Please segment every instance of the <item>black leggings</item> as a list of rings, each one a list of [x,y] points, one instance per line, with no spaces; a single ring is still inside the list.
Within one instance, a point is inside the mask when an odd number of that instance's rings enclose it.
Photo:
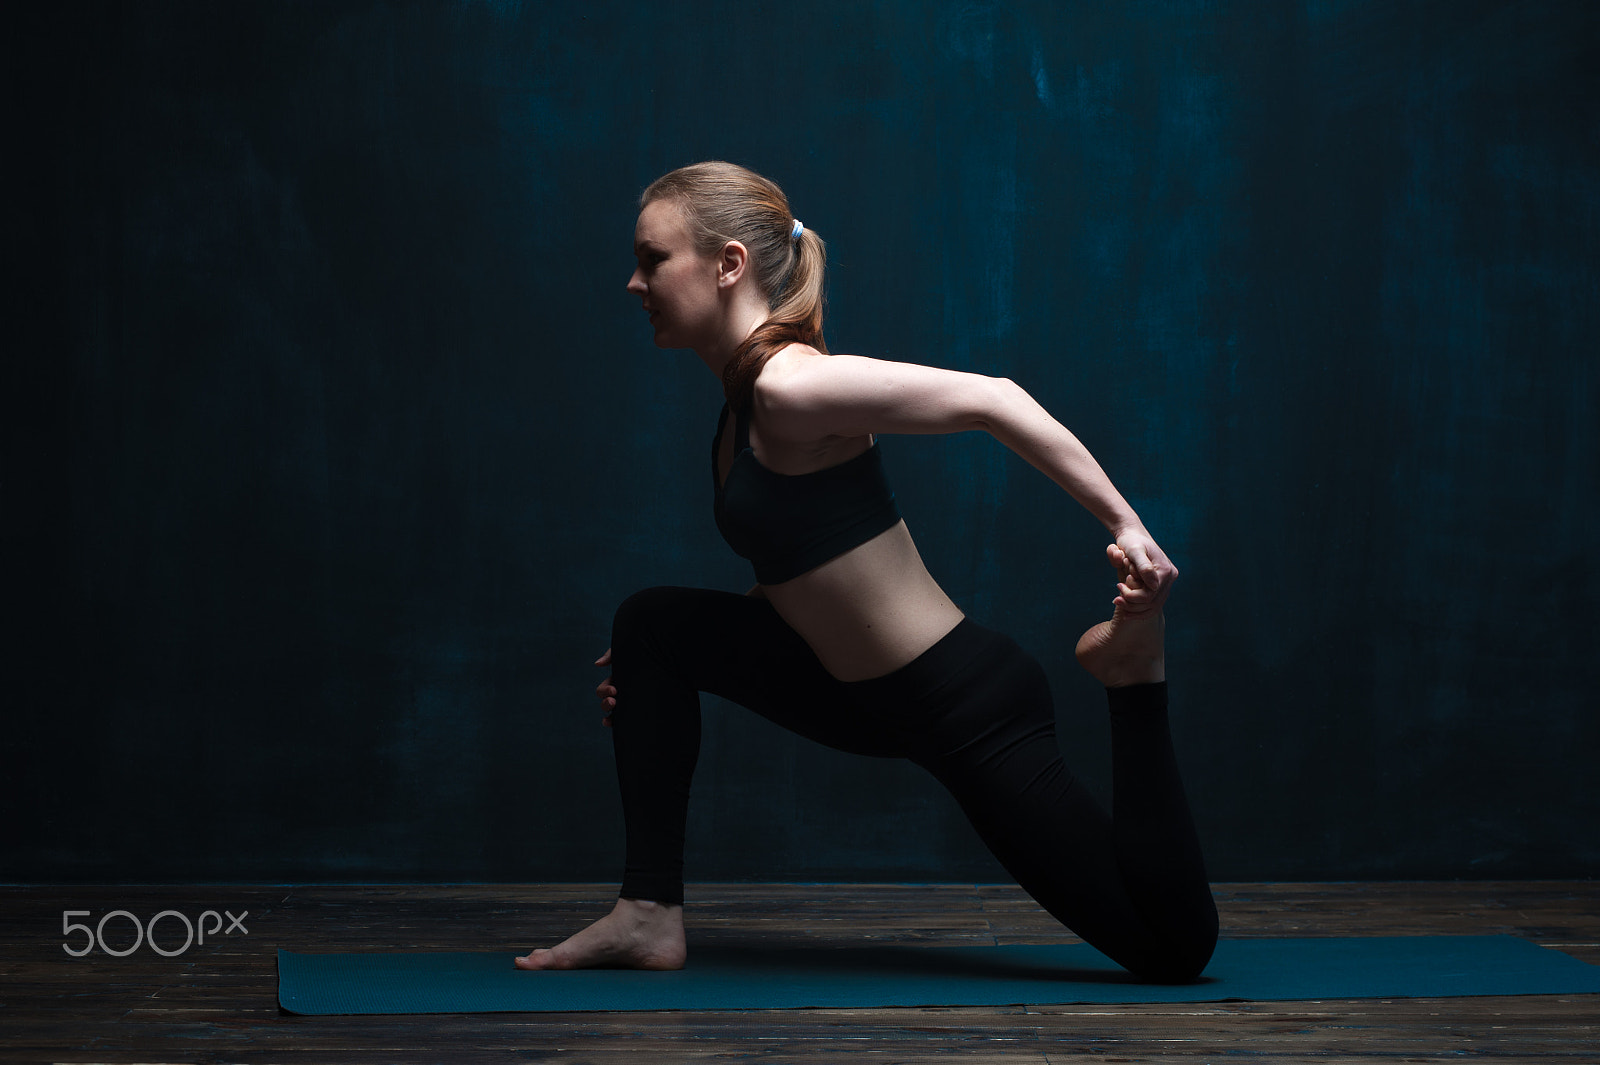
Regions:
[[[700,742],[699,691],[710,692],[742,705],[788,729],[837,750],[871,756],[908,758],[934,775],[953,794],[992,853],[1025,890],[1063,924],[1131,972],[1150,980],[1178,983],[1198,976],[1210,958],[1217,936],[1217,916],[1170,740],[1164,683],[1108,690],[1113,738],[1113,817],[1109,817],[1067,768],[1057,748],[1051,694],[1041,666],[1011,639],[966,619],[913,662],[883,677],[849,683],[831,677],[809,647],[764,599],[715,590],[663,587],[638,592],[619,606],[614,619],[612,673],[618,699],[611,723],[626,829],[626,868],[620,896],[682,904],[686,809]]]

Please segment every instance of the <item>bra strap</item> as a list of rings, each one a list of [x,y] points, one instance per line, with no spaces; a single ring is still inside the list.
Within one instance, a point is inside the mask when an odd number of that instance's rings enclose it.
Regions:
[[[720,487],[721,481],[719,470],[720,445],[729,415],[729,408],[725,403],[719,415],[716,432],[713,438],[710,451],[711,469],[714,484]]]
[[[735,441],[737,455],[750,448],[748,424],[745,418],[735,413],[736,436]]]

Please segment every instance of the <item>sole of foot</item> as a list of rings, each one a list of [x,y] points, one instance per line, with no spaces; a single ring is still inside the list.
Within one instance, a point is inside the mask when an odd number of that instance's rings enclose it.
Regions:
[[[1161,682],[1166,679],[1164,664],[1164,617],[1160,612],[1145,618],[1129,618],[1118,609],[1111,620],[1099,623],[1085,632],[1077,643],[1075,653],[1079,663],[1105,687],[1110,688]]]

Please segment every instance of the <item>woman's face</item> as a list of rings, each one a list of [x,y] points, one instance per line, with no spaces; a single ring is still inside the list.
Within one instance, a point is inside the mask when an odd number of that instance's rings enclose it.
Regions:
[[[721,306],[718,297],[718,266],[715,258],[702,255],[695,246],[687,224],[677,203],[665,199],[651,202],[642,209],[636,225],[635,240],[636,267],[626,287],[627,291],[640,297],[655,332],[655,345],[665,348],[694,348],[701,341],[716,335]]]

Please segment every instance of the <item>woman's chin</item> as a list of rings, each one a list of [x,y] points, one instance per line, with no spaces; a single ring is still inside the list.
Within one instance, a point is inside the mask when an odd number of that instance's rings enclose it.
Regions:
[[[681,338],[675,335],[669,330],[657,327],[653,335],[653,341],[656,347],[667,350],[684,348],[688,346]]]

